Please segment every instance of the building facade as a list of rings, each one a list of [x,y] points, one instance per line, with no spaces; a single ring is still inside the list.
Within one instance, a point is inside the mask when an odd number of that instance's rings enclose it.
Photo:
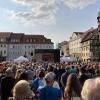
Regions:
[[[100,42],[99,35],[97,27],[96,29],[94,29],[86,33],[83,38],[81,42],[82,44],[82,60],[87,62],[94,61],[100,61],[100,55],[98,50],[100,50]]]
[[[84,33],[82,32],[73,32],[72,36],[70,37],[69,44],[69,52],[70,56],[76,57],[76,58],[81,60],[81,55],[82,49],[81,48],[82,46],[81,41]]]
[[[63,56],[69,56],[69,45],[68,41],[64,41],[60,43],[59,42],[58,46],[60,50],[60,55]]]
[[[25,35],[24,33],[20,33],[6,32],[0,32],[0,55],[2,59],[3,57],[7,60],[11,60],[16,58],[20,56],[25,56],[29,59],[31,60],[31,59],[34,55],[34,50],[37,49],[54,49],[54,43],[51,42],[51,39],[47,39],[47,38],[43,36],[45,35]]]

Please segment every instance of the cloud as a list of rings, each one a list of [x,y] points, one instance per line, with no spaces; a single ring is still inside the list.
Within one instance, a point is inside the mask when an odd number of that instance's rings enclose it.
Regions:
[[[41,13],[37,14],[37,15],[29,13],[30,12],[12,12],[12,16],[11,19],[21,20],[23,22],[27,24],[28,23],[29,25],[29,23],[33,24],[31,23],[36,24],[44,24],[49,25],[47,24],[51,25],[49,24],[54,24],[55,20],[55,16],[51,14]]]
[[[95,2],[99,0],[63,0],[63,3],[68,7],[71,9],[83,9],[87,7],[92,4],[97,3]]]
[[[30,24],[30,23],[34,25],[37,24],[35,25],[39,24],[43,24],[47,25],[56,24],[56,13],[57,15],[59,8],[60,10],[60,6],[58,5],[69,7],[67,8],[74,9],[78,9],[80,10],[85,8],[92,4],[93,4],[98,0],[11,0],[14,2],[26,7],[28,7],[28,11],[27,12],[23,11],[14,11],[10,13],[11,15],[11,19],[14,19],[19,20],[27,24],[27,23]]]
[[[16,11],[12,13],[12,17],[10,18],[20,20],[23,22],[27,22],[30,23],[30,22],[34,24],[48,24],[46,25],[55,24],[56,22],[56,15],[58,8],[58,2],[55,0],[49,0],[51,1],[47,0],[12,0],[15,1],[17,3],[19,3],[25,6],[28,6],[29,7],[29,11],[27,12],[20,11],[20,12],[18,11],[17,13]]]
[[[11,0],[13,1],[20,4],[25,5],[31,5],[33,1],[34,0]]]

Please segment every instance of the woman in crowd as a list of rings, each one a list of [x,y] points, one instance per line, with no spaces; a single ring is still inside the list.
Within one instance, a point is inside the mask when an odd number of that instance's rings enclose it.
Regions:
[[[77,78],[76,74],[70,74],[68,77],[65,89],[64,94],[64,100],[81,100],[81,91],[82,87],[78,79]]]
[[[20,81],[16,83],[13,89],[13,97],[11,97],[7,100],[35,100],[35,95],[31,89],[29,83],[28,82],[24,80],[20,80]]]

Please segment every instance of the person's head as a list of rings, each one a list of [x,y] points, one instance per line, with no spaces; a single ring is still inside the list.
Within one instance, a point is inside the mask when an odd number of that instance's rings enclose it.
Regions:
[[[41,70],[39,73],[39,78],[43,78],[45,75],[45,71]]]
[[[15,77],[15,79],[19,79],[20,74],[23,72],[23,69],[17,69]]]
[[[28,74],[26,72],[22,72],[19,76],[19,79],[17,80],[28,80]]]
[[[52,72],[50,72],[46,74],[45,77],[46,83],[47,85],[51,85],[52,86],[54,82],[55,78],[55,74]]]
[[[86,71],[84,67],[80,67],[82,68],[79,68],[79,72],[82,74],[84,74]]]
[[[8,77],[14,77],[14,76],[13,72],[11,68],[9,68],[5,71],[5,75]]]
[[[83,86],[83,88],[81,94],[82,100],[100,100],[100,78],[96,78],[94,79],[90,79],[86,80]]]
[[[73,90],[78,96],[80,96],[81,90],[81,85],[76,75],[77,74],[70,74],[68,77],[66,85],[69,95],[73,94],[72,93]]]
[[[49,65],[47,70],[49,71],[47,72],[53,72],[54,69],[52,65],[51,64]]]
[[[72,66],[72,70],[73,69],[76,67]]]
[[[13,89],[13,96],[15,99],[16,100],[26,100],[31,97],[34,97],[35,95],[31,89],[29,83],[28,82],[24,80],[20,80],[20,81],[16,83]]]

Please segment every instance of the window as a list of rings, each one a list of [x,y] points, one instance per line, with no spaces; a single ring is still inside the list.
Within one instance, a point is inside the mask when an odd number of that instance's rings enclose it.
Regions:
[[[13,39],[11,39],[11,42],[15,42],[15,40]]]
[[[1,38],[1,42],[4,42],[6,40],[3,38]]]
[[[29,42],[29,39],[28,39],[25,41]]]
[[[6,45],[3,46],[6,47]]]
[[[12,48],[12,45],[10,45],[10,48]]]
[[[35,38],[34,41],[35,42],[36,42]]]
[[[45,42],[45,39],[43,39],[43,42]]]
[[[14,48],[15,48],[14,44],[13,47]]]
[[[6,51],[4,51],[4,56],[6,53]]]
[[[0,56],[2,56],[2,51],[0,51]]]
[[[26,50],[25,52],[25,56],[27,54]]]
[[[32,45],[32,48],[34,48],[34,45]]]
[[[31,44],[32,43],[32,39],[30,39]]]

